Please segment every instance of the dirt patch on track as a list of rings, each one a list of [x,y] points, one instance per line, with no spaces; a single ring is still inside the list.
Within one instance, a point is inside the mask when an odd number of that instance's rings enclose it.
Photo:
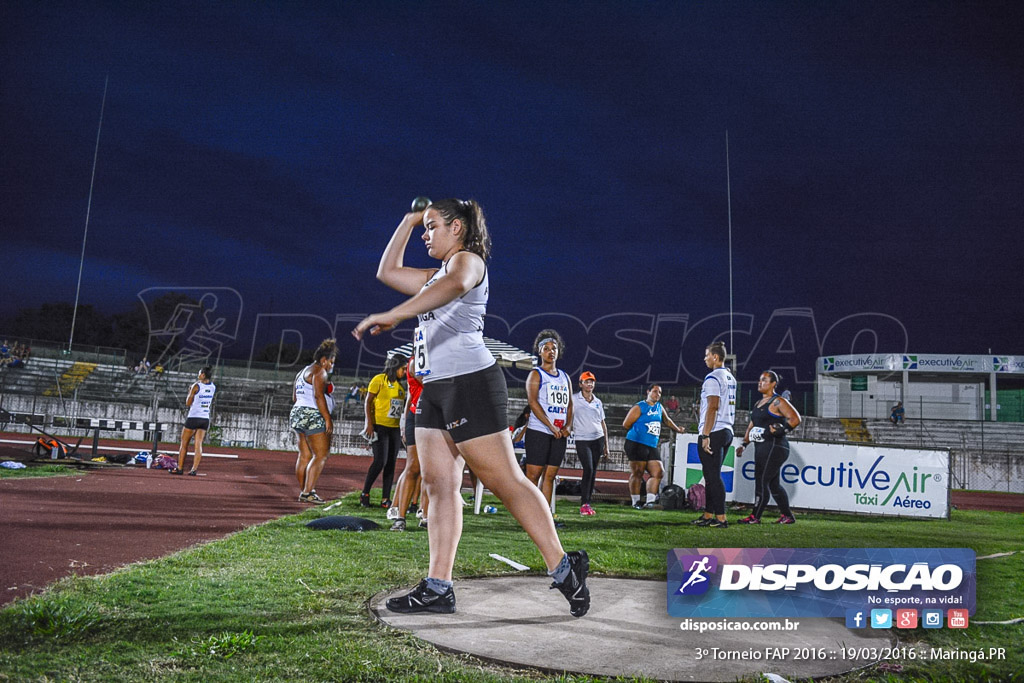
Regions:
[[[970,510],[985,510],[1015,512],[1024,512],[1024,494],[972,491],[965,491],[953,490],[951,494],[952,504],[959,509]]]

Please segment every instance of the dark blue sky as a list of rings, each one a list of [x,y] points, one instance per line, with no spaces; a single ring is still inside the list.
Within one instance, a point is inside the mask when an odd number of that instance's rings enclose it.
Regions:
[[[0,126],[2,318],[23,306],[73,300],[104,79],[110,80],[98,157],[81,300],[111,312],[128,308],[146,287],[205,286],[235,288],[245,304],[236,355],[248,356],[258,313],[356,314],[389,308],[399,297],[373,280],[377,258],[413,195],[473,197],[482,203],[494,235],[490,312],[508,322],[512,342],[529,343],[542,319],[515,324],[533,313],[562,313],[581,322],[567,333],[578,351],[572,367],[652,345],[670,347],[685,331],[659,337],[618,314],[689,314],[689,324],[728,310],[725,131],[729,130],[736,311],[753,315],[735,344],[754,364],[811,363],[828,328],[846,317],[873,312],[884,352],[902,341],[917,352],[1024,353],[1019,332],[1024,314],[1019,278],[1024,212],[1024,5],[1015,2],[815,3],[654,2],[516,3],[47,3],[6,2],[0,33]],[[825,353],[872,350],[868,322],[829,335]],[[706,324],[688,342],[699,348],[722,330]],[[782,308],[810,309],[788,318],[771,315]]]

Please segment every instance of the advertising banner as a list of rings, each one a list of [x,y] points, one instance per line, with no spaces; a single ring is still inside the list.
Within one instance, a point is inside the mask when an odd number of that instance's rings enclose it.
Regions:
[[[676,434],[675,452],[672,476],[672,483],[687,489],[694,484],[703,483],[703,474],[699,456],[696,435],[692,434]],[[735,458],[735,446],[740,441],[735,441],[734,445],[729,447],[722,469],[722,478],[725,485],[728,500],[732,500]]]
[[[835,373],[865,371],[897,371],[943,373],[1002,373],[1019,374],[1024,373],[1024,357],[1016,356],[966,355],[958,354],[868,354],[822,357],[818,358],[818,372]]]
[[[949,451],[832,444],[790,440],[791,452],[780,473],[781,483],[788,493],[791,507],[815,510],[864,513],[906,517],[949,518]],[[741,458],[735,458],[735,447],[741,444],[741,436],[736,437],[727,457],[729,468],[722,467],[729,501],[752,504],[755,499],[756,464],[754,446],[748,447]],[[672,482],[685,487],[703,481],[695,436],[689,433],[676,436],[676,451]]]
[[[882,627],[882,622],[873,623],[874,618],[891,619],[894,610],[961,610],[972,616],[976,602],[975,552],[967,548],[686,548],[668,552],[667,591],[667,611],[672,617],[852,617],[858,627]]]

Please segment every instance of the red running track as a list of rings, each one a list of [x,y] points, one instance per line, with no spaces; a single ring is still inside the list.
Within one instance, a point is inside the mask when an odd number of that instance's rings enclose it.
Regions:
[[[299,489],[294,475],[295,453],[217,448],[206,448],[203,453],[238,454],[238,459],[203,458],[199,476],[171,476],[167,471],[140,467],[113,467],[87,471],[75,476],[0,479],[0,605],[38,591],[63,576],[102,574],[127,564],[155,558],[309,507],[297,501]],[[335,498],[361,487],[370,459],[356,456],[331,456],[316,487],[324,498]],[[112,446],[146,449],[151,446],[117,441],[101,441],[101,448]],[[1,434],[4,439],[24,439],[24,434]]]

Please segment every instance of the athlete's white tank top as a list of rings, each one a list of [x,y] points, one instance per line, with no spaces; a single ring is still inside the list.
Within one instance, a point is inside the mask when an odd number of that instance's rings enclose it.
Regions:
[[[295,406],[300,406],[319,409],[315,399],[315,394],[313,385],[305,379],[305,374],[309,369],[309,365],[300,371],[296,376],[294,382]]]
[[[417,376],[425,383],[467,374],[487,368],[497,362],[483,342],[484,318],[489,291],[488,276],[486,270],[482,281],[462,296],[438,308],[418,316],[419,323],[414,336],[414,355]],[[428,288],[448,272],[448,260],[422,287]]]
[[[699,430],[703,431],[706,421],[708,409],[708,398],[712,396],[719,396],[719,406],[715,418],[715,423],[708,433],[728,428],[732,430],[735,420],[737,384],[736,380],[728,369],[721,367],[714,370],[706,376],[702,387],[699,420]]]
[[[571,383],[567,374],[561,370],[557,370],[557,375],[551,375],[539,366],[536,370],[540,377],[540,382],[538,394],[538,402],[552,424],[560,429],[566,426],[568,406],[571,399]],[[531,412],[528,425],[529,429],[550,434],[550,429]]]
[[[212,399],[216,391],[216,386],[212,383],[205,384],[201,382],[197,382],[194,386],[198,385],[198,389],[194,397],[187,416],[189,418],[193,418],[210,419]]]

